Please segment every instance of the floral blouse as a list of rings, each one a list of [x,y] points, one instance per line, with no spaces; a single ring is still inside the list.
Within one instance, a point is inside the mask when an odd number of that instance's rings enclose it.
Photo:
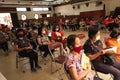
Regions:
[[[66,66],[65,66],[68,71],[70,69],[68,68],[75,67],[77,70],[77,74],[79,75],[84,72],[83,68],[81,66],[81,60],[82,52],[80,52],[78,57],[76,57],[71,53],[66,56],[66,64],[65,62]],[[85,78],[86,79],[81,79],[84,80],[93,80],[93,76],[90,72]],[[75,80],[73,79],[71,78],[71,80]]]

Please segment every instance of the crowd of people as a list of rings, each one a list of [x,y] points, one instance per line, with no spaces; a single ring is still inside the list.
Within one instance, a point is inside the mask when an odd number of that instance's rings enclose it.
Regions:
[[[49,55],[48,54],[50,55],[49,47],[52,52],[54,52],[54,50],[56,47],[60,47],[60,53],[67,53],[65,62],[65,66],[66,68],[69,72],[71,79],[72,80],[94,80],[94,77],[91,72],[91,62],[94,66],[95,70],[104,73],[109,73],[113,75],[113,79],[116,80],[120,80],[120,34],[120,30],[116,30],[116,28],[120,29],[120,20],[118,17],[114,18],[110,17],[107,16],[104,20],[101,16],[98,20],[93,19],[95,18],[90,18],[82,19],[78,22],[77,18],[71,19],[72,20],[67,19],[64,21],[63,22],[61,18],[60,21],[51,24],[46,20],[42,23],[34,23],[30,21],[29,24],[25,22],[23,22],[20,28],[16,28],[14,27],[10,30],[6,29],[8,28],[0,27],[0,47],[6,52],[7,50],[8,52],[8,43],[7,38],[4,33],[8,33],[13,37],[10,37],[10,41],[14,41],[14,45],[16,50],[17,50],[19,55],[22,57],[28,57],[30,62],[31,71],[34,72],[38,71],[36,70],[42,68],[38,63],[38,54],[33,50],[37,50],[38,45],[39,46],[39,50],[44,51],[43,57],[45,58]],[[84,27],[84,31],[88,31],[88,41],[87,39],[83,46],[82,44],[81,46],[80,38],[75,34],[70,35],[67,37],[63,36],[65,35],[64,29],[68,29],[69,27],[73,31],[77,30],[82,27]],[[115,51],[112,55],[114,54],[114,59],[111,64],[105,63],[104,63],[103,59],[103,55],[107,54],[105,49],[107,48],[111,48],[112,47],[116,47],[116,53]],[[101,38],[100,33],[100,29],[105,29],[103,28],[107,28],[110,33],[110,34],[106,41],[106,48],[104,47],[102,41],[99,39]],[[88,58],[88,62],[86,64],[86,68],[84,69],[82,65],[82,55],[84,55]],[[66,49],[67,46],[69,49],[69,53]],[[1,40],[1,39],[3,39],[5,40]]]

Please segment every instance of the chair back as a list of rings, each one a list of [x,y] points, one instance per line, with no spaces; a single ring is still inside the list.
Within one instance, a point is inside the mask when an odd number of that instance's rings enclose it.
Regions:
[[[68,79],[69,80],[71,79],[70,72],[69,74],[69,70],[67,70],[66,65],[64,62],[64,70],[66,75]]]

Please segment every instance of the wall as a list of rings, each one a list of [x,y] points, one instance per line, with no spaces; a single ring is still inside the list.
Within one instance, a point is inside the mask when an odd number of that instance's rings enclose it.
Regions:
[[[23,12],[17,12],[18,16],[18,19],[21,20],[21,15],[24,14],[26,15],[27,19],[34,19],[34,15],[37,14],[39,14],[39,17],[41,17],[40,13],[41,14],[46,14],[51,13],[49,14],[53,15],[53,12],[51,11],[33,11],[32,8],[34,7],[30,7],[31,9],[31,11]],[[52,10],[53,10],[53,9],[52,8]]]
[[[111,11],[114,11],[116,7],[120,7],[120,0],[106,0],[102,2],[105,4],[106,8],[106,15],[109,15]]]
[[[61,13],[61,15],[78,15],[81,13],[79,12],[92,11],[99,10],[103,10],[103,5],[97,6],[96,7],[96,3],[95,2],[91,2],[91,4],[90,2],[88,8],[85,3],[83,4],[77,4],[79,3],[75,4],[74,3],[75,9],[73,9],[73,5],[69,4],[70,5],[59,6],[55,8],[55,13]],[[77,5],[80,5],[80,7],[78,10]]]

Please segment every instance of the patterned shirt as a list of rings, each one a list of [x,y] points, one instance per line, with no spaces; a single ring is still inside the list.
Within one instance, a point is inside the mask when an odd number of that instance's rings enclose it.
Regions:
[[[40,36],[39,34],[38,38],[40,38],[43,45],[44,44],[48,44],[49,39],[48,36],[42,35],[44,36]]]
[[[66,60],[66,64],[65,62],[66,66],[65,66],[67,70],[70,70],[68,69],[72,67],[76,68],[77,72],[78,76],[79,75],[84,72],[84,71],[80,64],[81,64],[81,60],[82,52],[79,52],[81,53],[77,56],[79,57],[76,57],[71,53],[67,55]],[[86,77],[85,80],[93,80],[93,76],[90,72]],[[75,79],[70,79],[73,80]]]

